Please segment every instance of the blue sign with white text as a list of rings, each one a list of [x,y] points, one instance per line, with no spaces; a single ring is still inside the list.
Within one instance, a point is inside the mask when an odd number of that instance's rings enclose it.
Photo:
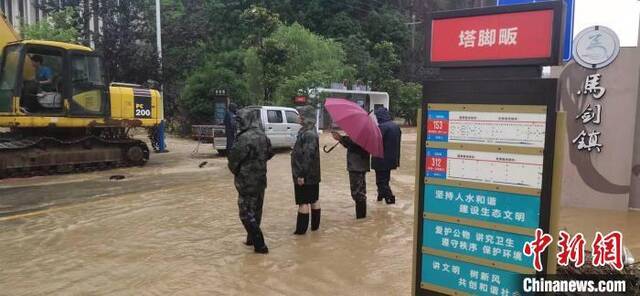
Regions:
[[[473,295],[486,295],[515,296],[524,295],[522,288],[522,279],[520,275],[516,273],[446,258],[427,254],[422,254],[422,276],[421,280],[423,284],[431,284],[446,288],[469,293]]]
[[[531,261],[522,252],[525,243],[533,240],[533,237],[512,233],[492,230],[459,224],[438,221],[425,219],[423,225],[424,225],[423,246],[428,248],[450,252],[510,264],[521,266],[527,268],[531,268]]]
[[[573,32],[574,22],[575,0],[564,0],[566,4],[565,19],[565,25],[562,54],[563,58],[563,61],[567,62],[572,59],[572,50]],[[500,6],[535,3],[538,2],[551,1],[549,0],[498,0],[496,5]]]
[[[535,229],[539,226],[540,212],[540,198],[535,196],[517,194],[482,190],[449,186],[430,184],[425,184],[424,200],[424,212],[462,218],[473,219],[493,223],[498,223],[513,226]]]
[[[429,110],[427,113],[427,141],[444,142],[448,141],[449,112],[450,111],[434,110]]]

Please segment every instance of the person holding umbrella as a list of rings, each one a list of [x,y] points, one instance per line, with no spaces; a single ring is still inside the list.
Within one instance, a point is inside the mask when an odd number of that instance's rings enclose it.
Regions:
[[[370,171],[370,155],[377,157],[384,157],[384,151],[380,129],[369,113],[357,104],[349,100],[332,98],[328,98],[325,102],[325,108],[333,120],[347,135],[343,136],[335,132],[332,133],[334,139],[347,148],[347,169],[349,173],[351,189],[351,194],[356,206],[356,219],[366,218],[366,186],[365,177],[367,172]],[[332,150],[324,151],[328,153]]]
[[[384,199],[387,204],[395,204],[395,197],[389,185],[391,171],[399,167],[400,160],[401,140],[401,130],[399,126],[393,122],[388,109],[382,107],[375,110],[374,113],[377,119],[380,130],[383,138],[384,154],[384,158],[372,157],[372,167],[375,171],[376,175],[376,182],[378,194],[377,200],[380,201]]]
[[[302,126],[298,133],[296,142],[291,153],[291,163],[294,186],[295,203],[299,206],[297,217],[296,229],[294,234],[299,235],[305,234],[307,230],[309,222],[309,207],[311,207],[311,231],[319,229],[321,209],[318,202],[319,194],[319,184],[321,179],[319,143],[319,138],[316,129],[316,120],[315,109],[311,106],[298,107],[299,117],[299,121]]]
[[[343,136],[336,132],[332,132],[332,137],[347,149],[347,168],[349,175],[351,195],[355,203],[356,219],[361,219],[366,217],[366,173],[370,171],[370,154],[347,136]]]

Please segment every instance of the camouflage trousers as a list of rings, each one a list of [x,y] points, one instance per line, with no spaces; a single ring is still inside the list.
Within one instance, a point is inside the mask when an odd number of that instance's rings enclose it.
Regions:
[[[366,201],[366,181],[365,177],[366,173],[364,172],[351,172],[350,170],[349,174],[350,186],[352,199],[355,201]]]
[[[247,194],[248,193],[239,194],[238,200],[239,214],[240,219],[243,225],[249,234],[251,228],[260,232],[260,228],[265,189],[263,188],[257,192],[259,193]]]

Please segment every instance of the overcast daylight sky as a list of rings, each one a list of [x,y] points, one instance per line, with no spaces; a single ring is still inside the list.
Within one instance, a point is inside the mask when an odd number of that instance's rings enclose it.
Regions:
[[[638,33],[638,29],[640,18],[640,0],[576,0],[574,23],[574,36],[578,34],[582,29],[595,25],[602,25],[610,28],[615,31],[619,38],[622,46],[628,47],[631,46],[637,46]]]

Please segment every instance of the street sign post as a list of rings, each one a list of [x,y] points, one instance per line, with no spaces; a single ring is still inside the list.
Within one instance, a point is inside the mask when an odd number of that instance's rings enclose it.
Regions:
[[[431,35],[428,41],[429,65],[447,72],[446,76],[425,81],[421,114],[418,163],[413,286],[414,295],[522,295],[522,275],[544,275],[554,269],[546,260],[553,256],[553,248],[542,254],[544,263],[540,272],[533,268],[532,258],[524,254],[525,243],[532,242],[537,228],[549,233],[553,230],[552,204],[555,148],[557,87],[557,79],[542,79],[534,74],[543,66],[560,64],[560,38],[562,34],[562,6],[559,1],[524,5],[435,13],[427,21]],[[505,77],[504,72],[515,73],[515,77]]]

